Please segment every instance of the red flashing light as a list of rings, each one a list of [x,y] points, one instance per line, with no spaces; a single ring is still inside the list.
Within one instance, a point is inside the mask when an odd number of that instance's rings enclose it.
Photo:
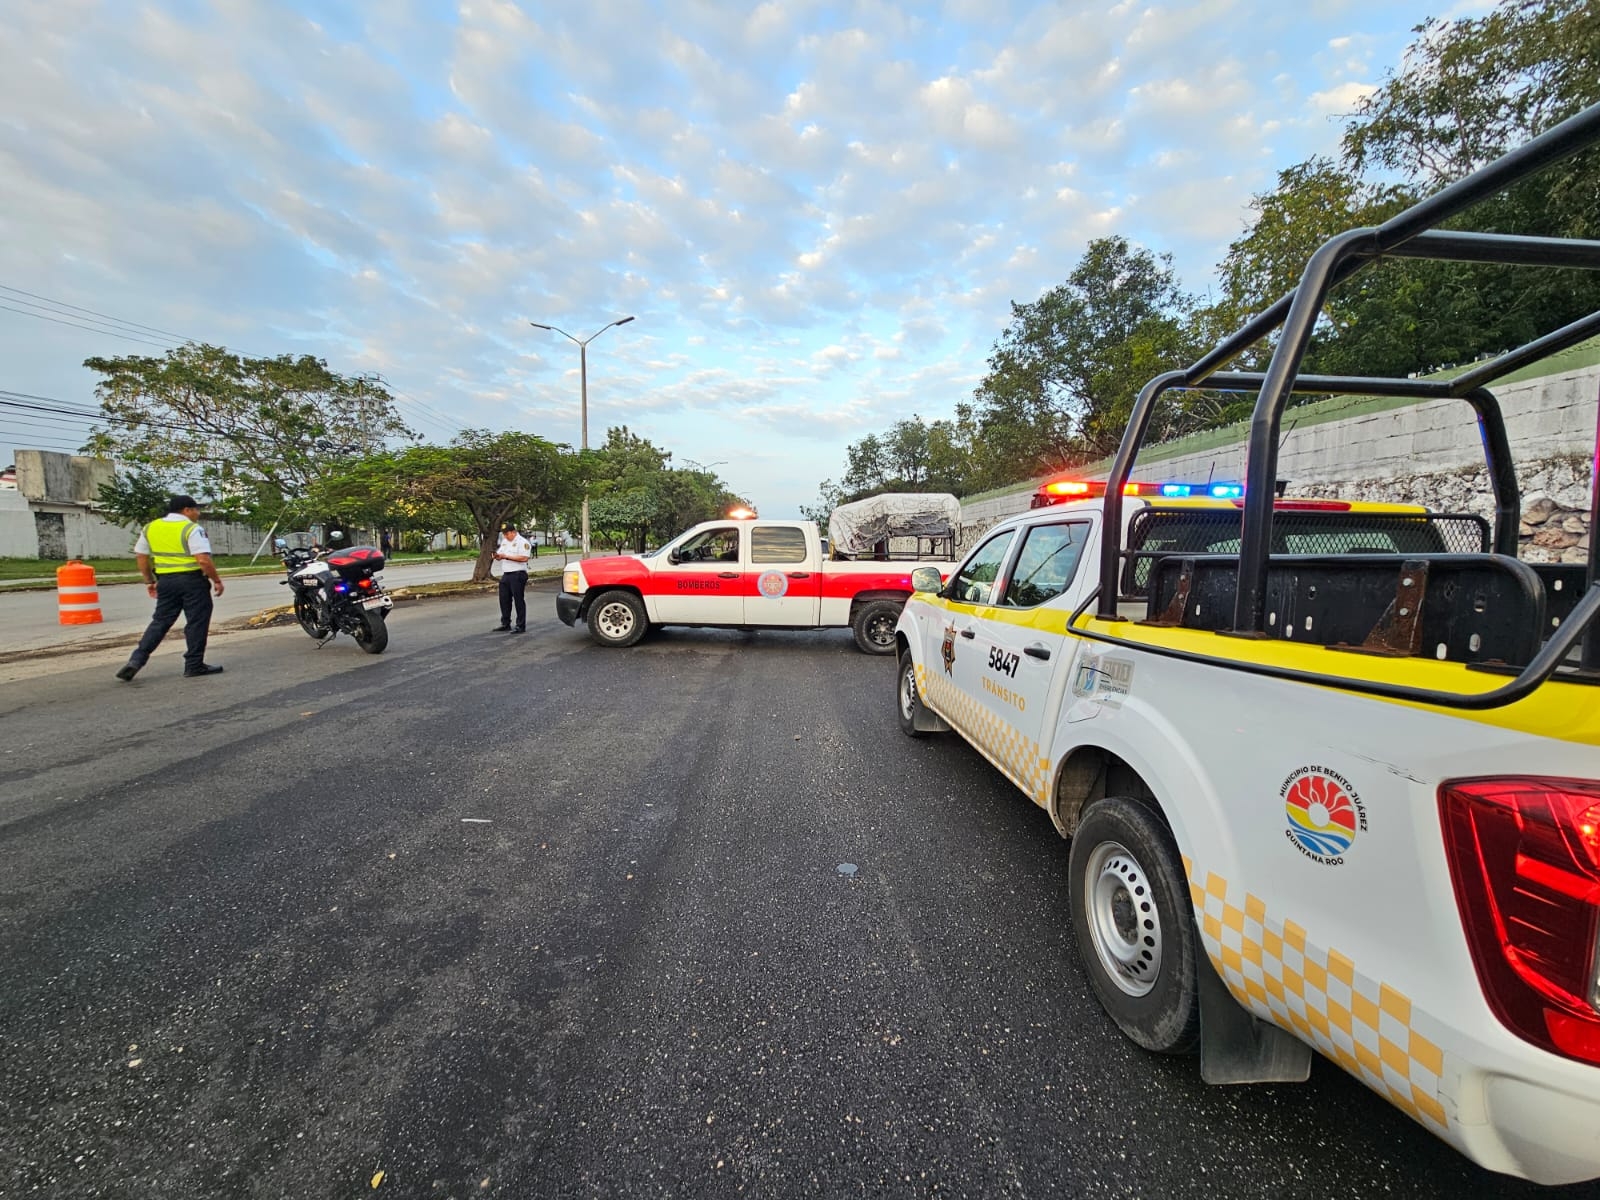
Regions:
[[[1274,511],[1317,511],[1340,512],[1351,511],[1352,502],[1341,500],[1299,499],[1286,500],[1274,500]],[[1245,502],[1241,499],[1232,500],[1234,507],[1243,508]]]
[[[1600,927],[1600,781],[1506,776],[1441,784],[1439,795],[1447,855],[1464,930],[1484,996],[1499,1020],[1516,1035],[1549,1051],[1584,1062],[1600,1064],[1600,981],[1597,977],[1596,948]]]

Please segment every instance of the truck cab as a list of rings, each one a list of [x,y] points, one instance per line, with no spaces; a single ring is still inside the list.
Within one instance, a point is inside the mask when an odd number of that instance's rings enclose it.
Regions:
[[[920,570],[898,625],[897,718],[910,737],[954,730],[1047,813],[1065,838],[1068,915],[1084,972],[1112,1023],[1149,1052],[1198,1055],[1201,1078],[1214,1083],[1303,1081],[1318,1052],[1483,1167],[1553,1185],[1600,1177],[1600,558],[1592,539],[1586,564],[1531,564],[1518,559],[1519,488],[1493,382],[1600,331],[1597,312],[1446,379],[1310,375],[1299,368],[1329,288],[1384,255],[1600,269],[1600,242],[1461,233],[1440,228],[1454,213],[1600,141],[1598,105],[1377,227],[1341,233],[1314,253],[1297,288],[1192,364],[1148,382],[1104,482],[1063,480],[1052,501],[990,529],[947,580]],[[1457,399],[1481,432],[1493,518],[1275,494],[1283,410],[1294,393]],[[1154,404],[1185,387],[1256,392],[1244,478],[1229,498],[1132,478]],[[1228,371],[1228,362],[1282,326],[1265,373]]]

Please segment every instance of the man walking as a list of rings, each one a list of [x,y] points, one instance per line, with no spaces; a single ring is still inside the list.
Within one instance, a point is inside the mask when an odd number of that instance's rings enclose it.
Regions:
[[[494,558],[493,571],[499,575],[500,624],[494,629],[520,634],[526,630],[526,609],[525,592],[528,575],[528,563],[532,552],[530,543],[518,532],[514,522],[507,522],[503,527]],[[514,603],[516,614],[516,625],[511,625],[511,615]]]
[[[174,495],[167,504],[167,515],[148,524],[137,540],[134,551],[138,567],[156,607],[151,622],[126,665],[116,673],[119,680],[131,681],[172,627],[180,611],[185,615],[185,677],[197,677],[222,673],[223,667],[205,664],[204,658],[213,606],[212,593],[220,598],[225,587],[213,562],[210,544],[198,521],[200,514],[198,503],[188,495]]]

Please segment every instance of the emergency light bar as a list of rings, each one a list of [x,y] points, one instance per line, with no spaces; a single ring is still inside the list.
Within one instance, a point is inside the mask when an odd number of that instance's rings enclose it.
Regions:
[[[1205,498],[1239,500],[1243,497],[1243,485],[1236,483],[1174,483],[1130,482],[1124,485],[1123,494],[1130,496],[1159,496],[1165,498]],[[1038,508],[1074,500],[1102,497],[1106,490],[1106,481],[1059,479],[1044,483],[1034,494],[1030,507]]]

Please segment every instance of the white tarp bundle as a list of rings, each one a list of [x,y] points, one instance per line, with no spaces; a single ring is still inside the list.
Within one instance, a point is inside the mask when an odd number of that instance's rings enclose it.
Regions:
[[[829,515],[828,534],[834,551],[854,555],[871,554],[877,542],[896,537],[954,538],[960,526],[960,503],[954,495],[938,493],[887,493],[839,506]]]

